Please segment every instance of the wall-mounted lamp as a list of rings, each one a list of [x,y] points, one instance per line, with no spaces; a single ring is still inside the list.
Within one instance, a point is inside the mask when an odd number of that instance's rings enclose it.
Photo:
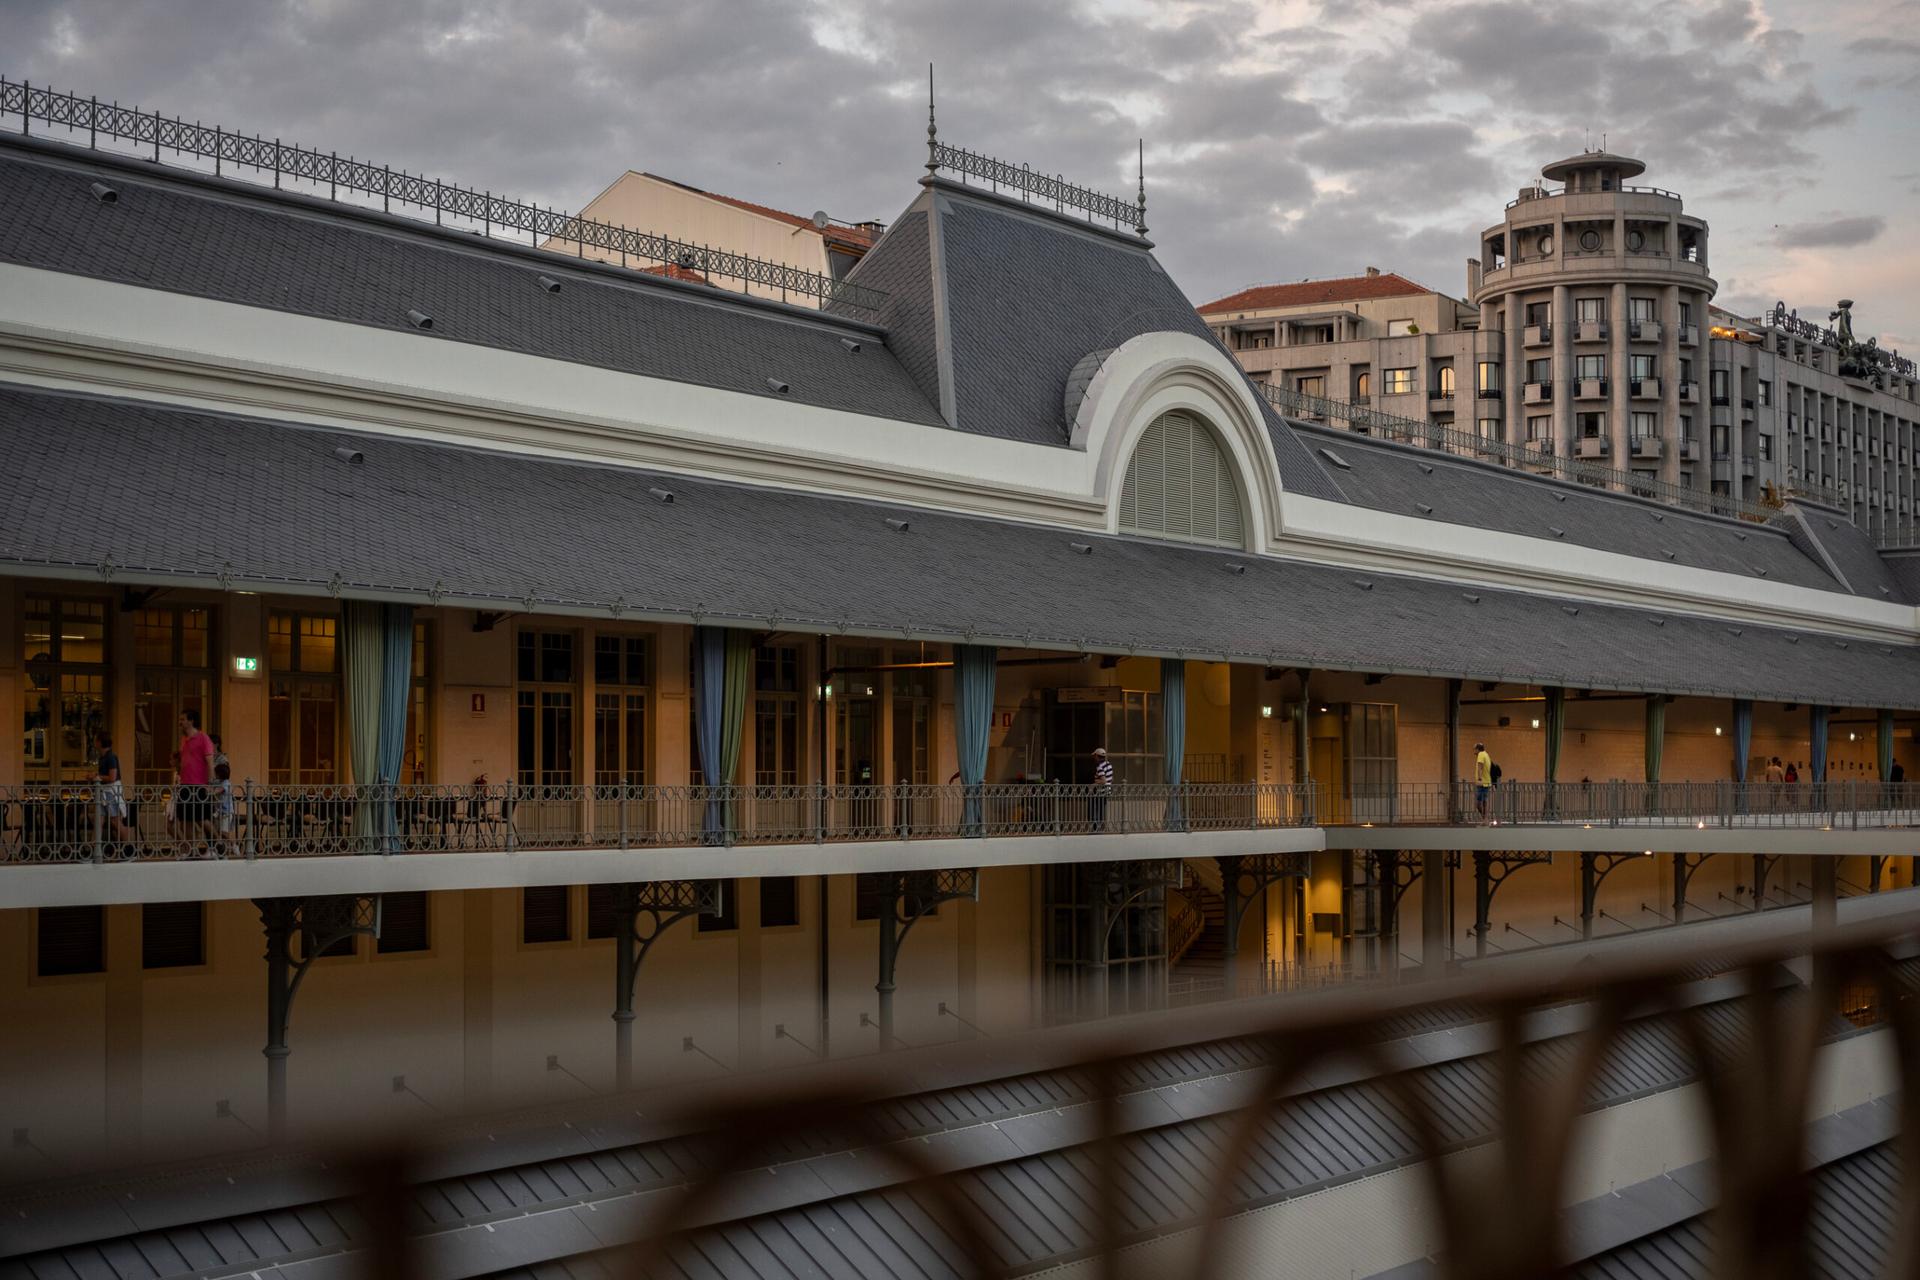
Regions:
[[[1723,732],[1722,727],[1716,725],[1714,729],[1714,735],[1717,737],[1722,736]]]
[[[1532,718],[1531,723],[1531,727],[1536,730],[1541,729],[1541,720],[1538,718]]]
[[[1272,718],[1274,711],[1274,707],[1270,705],[1262,705],[1261,710],[1261,714],[1262,718]]]

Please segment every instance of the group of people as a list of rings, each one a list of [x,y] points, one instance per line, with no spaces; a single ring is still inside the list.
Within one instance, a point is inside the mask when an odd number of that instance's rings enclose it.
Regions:
[[[172,756],[174,778],[164,803],[168,838],[194,847],[203,841],[207,856],[218,858],[236,851],[234,795],[231,766],[218,737],[202,730],[198,711],[182,710],[177,722],[181,740]],[[138,839],[127,797],[123,770],[110,733],[102,728],[95,733],[96,771],[101,828],[130,843]]]

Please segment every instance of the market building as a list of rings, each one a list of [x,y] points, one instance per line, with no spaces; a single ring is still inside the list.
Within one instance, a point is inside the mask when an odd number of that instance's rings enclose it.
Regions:
[[[12,465],[0,483],[0,716],[21,729],[0,741],[0,1002],[12,1181],[60,1167],[247,1146],[261,1136],[398,1125],[420,1107],[449,1112],[983,1035],[1363,974],[1426,969],[1539,943],[1909,884],[1920,748],[1920,556],[1882,549],[1857,514],[1796,498],[1763,520],[1713,514],[1283,415],[1154,260],[1142,203],[1051,183],[1044,201],[984,185],[980,158],[929,139],[928,172],[862,260],[800,307],[725,286],[743,255],[697,258],[689,279],[669,238],[368,169],[332,173],[391,199],[392,212],[328,200],[320,154],[180,125],[166,145],[223,161],[219,174],[155,163],[120,112],[71,133],[88,103],[3,84],[0,114],[32,125],[0,138],[0,427]],[[219,736],[232,787],[174,777],[183,712]],[[119,797],[98,780],[102,731],[122,762]],[[1504,776],[1478,791],[1479,742]]]

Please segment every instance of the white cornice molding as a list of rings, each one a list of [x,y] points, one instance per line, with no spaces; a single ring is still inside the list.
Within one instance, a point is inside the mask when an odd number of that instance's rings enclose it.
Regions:
[[[557,458],[593,461],[1094,532],[1112,529],[1111,499],[1127,436],[1143,425],[1126,417],[1168,391],[1213,418],[1260,501],[1250,504],[1266,531],[1250,544],[1262,554],[1907,644],[1920,640],[1920,609],[1390,513],[1284,492],[1251,391],[1224,353],[1187,334],[1148,334],[1115,350],[1082,405],[1081,449],[1024,444],[475,346],[0,264],[0,374],[26,384]]]

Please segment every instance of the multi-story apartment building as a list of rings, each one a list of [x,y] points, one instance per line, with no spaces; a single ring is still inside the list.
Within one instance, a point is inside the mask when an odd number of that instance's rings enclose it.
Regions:
[[[1289,394],[1326,398],[1315,417],[1351,418],[1350,406],[1478,437],[1511,461],[1655,493],[1677,488],[1758,504],[1791,490],[1834,503],[1878,536],[1911,540],[1915,531],[1916,434],[1920,396],[1911,361],[1851,344],[1851,331],[1812,326],[1779,308],[1762,318],[1738,318],[1713,309],[1707,225],[1669,191],[1631,184],[1645,169],[1639,160],[1597,151],[1549,165],[1482,234],[1480,256],[1468,261],[1465,302],[1372,269],[1363,277],[1251,288],[1204,305],[1199,311],[1252,375]]]
[[[153,162],[152,138],[232,160],[235,137],[0,82],[0,113],[32,119],[0,143],[0,721],[0,1175],[20,1187],[103,1164],[219,1155],[253,1163],[168,1195],[8,1199],[0,1245],[29,1274],[87,1274],[164,1226],[190,1255],[267,1274],[332,1246],[223,1223],[336,1185],[259,1172],[262,1139],[397,1130],[415,1119],[798,1064],[1144,1009],[1205,989],[1181,969],[1204,937],[1220,964],[1212,993],[1268,990],[1352,969],[1441,968],[1532,936],[1576,939],[1783,902],[1780,891],[1905,883],[1920,796],[1899,772],[1920,769],[1920,557],[1881,554],[1851,522],[1790,503],[1774,524],[1729,520],[1279,414],[1157,264],[1131,203],[1034,177],[1034,192],[987,189],[943,149],[869,253],[812,308],[649,270],[646,238],[580,226],[631,265],[530,244],[531,208],[417,179],[385,211],[328,200],[328,179],[382,193],[387,171],[272,145],[275,186]],[[455,1274],[512,1274],[606,1244],[582,1227],[471,1256]],[[1460,305],[1388,292],[1378,314],[1409,345],[1464,319]],[[473,1127],[469,1160],[525,1160],[519,1127]],[[633,1141],[635,1114],[573,1131],[569,1155]],[[511,1215],[544,1224],[570,1191],[530,1178]],[[1076,1243],[1036,1235],[1017,1270],[1073,1260]],[[457,1209],[476,1237],[505,1213],[489,1198]],[[647,1161],[603,1161],[628,1189]],[[1482,743],[1502,784],[1477,785]]]

